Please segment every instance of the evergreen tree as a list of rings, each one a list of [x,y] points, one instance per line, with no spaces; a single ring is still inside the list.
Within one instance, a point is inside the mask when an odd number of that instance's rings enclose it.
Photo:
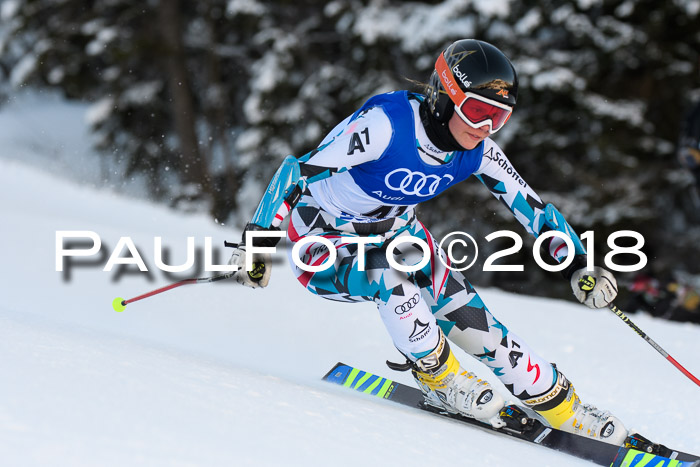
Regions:
[[[437,53],[454,40],[472,36],[495,44],[513,60],[520,77],[519,103],[510,122],[495,138],[524,178],[547,200],[558,206],[578,231],[594,230],[599,253],[606,253],[605,237],[616,230],[631,229],[645,234],[651,263],[662,270],[679,267],[698,272],[691,252],[700,240],[698,217],[683,201],[690,182],[673,157],[681,117],[691,98],[700,96],[698,9],[696,1],[607,0],[502,2],[365,0],[310,1],[215,0],[94,1],[5,0],[2,72],[15,84],[59,87],[67,97],[96,102],[91,115],[98,143],[108,157],[121,161],[125,177],[146,173],[153,195],[181,207],[208,209],[217,219],[247,218],[282,158],[288,154],[301,155],[313,149],[325,134],[374,93],[407,88],[418,90],[428,79]],[[422,215],[437,235],[459,229],[472,233],[478,240],[498,229],[519,230],[512,217],[479,183],[464,183],[422,208]],[[527,263],[529,293],[544,276],[525,249],[510,261]],[[497,248],[484,241],[481,260]]]

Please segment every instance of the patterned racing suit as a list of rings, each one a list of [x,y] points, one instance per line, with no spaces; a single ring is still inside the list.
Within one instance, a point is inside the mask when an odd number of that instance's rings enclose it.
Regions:
[[[515,396],[524,399],[547,392],[553,385],[558,373],[550,363],[535,353],[525,342],[491,314],[476,291],[462,273],[447,267],[448,259],[428,230],[416,217],[415,206],[473,175],[507,206],[527,231],[535,237],[542,233],[544,204],[513,167],[497,144],[488,137],[473,150],[446,153],[438,149],[428,138],[419,115],[419,106],[423,96],[402,91],[376,95],[331,131],[318,148],[298,158],[304,192],[295,206],[282,205],[272,223],[276,228],[291,211],[287,235],[293,244],[309,236],[323,237],[326,241],[315,241],[305,245],[298,251],[298,258],[306,265],[330,267],[320,272],[305,271],[290,261],[301,284],[315,294],[327,299],[349,302],[374,301],[396,348],[413,362],[436,348],[440,327],[449,340],[489,367]],[[402,272],[391,266],[386,257],[386,245],[393,240],[410,236],[423,240],[429,247],[430,261],[418,271]],[[398,245],[393,254],[398,264],[417,265],[425,254],[417,243],[409,241]],[[567,255],[567,245],[555,237],[549,245],[550,254],[559,261]],[[353,238],[376,235],[376,243],[364,245],[364,256]],[[326,245],[331,245],[336,254],[332,266],[325,262],[332,256]]]

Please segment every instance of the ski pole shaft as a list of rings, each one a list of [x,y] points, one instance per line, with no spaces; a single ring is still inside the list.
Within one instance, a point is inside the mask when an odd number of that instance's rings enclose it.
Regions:
[[[607,306],[612,311],[629,326],[641,337],[662,355],[680,371],[700,387],[700,380],[691,373],[678,362],[670,355],[658,344],[636,325],[613,303],[612,303]]]
[[[168,285],[129,299],[124,299],[118,298],[113,301],[113,308],[117,311],[123,311],[127,304],[147,298],[167,291],[184,285],[204,283],[208,283],[230,278],[235,274],[235,271],[215,276],[204,278],[195,278],[185,279]]]

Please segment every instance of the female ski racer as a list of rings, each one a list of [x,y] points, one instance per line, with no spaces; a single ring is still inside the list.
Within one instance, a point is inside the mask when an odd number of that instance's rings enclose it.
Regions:
[[[575,249],[574,260],[564,271],[578,300],[592,308],[606,307],[618,294],[614,276],[602,267],[586,270],[586,253],[580,239],[553,205],[544,203],[518,173],[498,145],[490,137],[506,124],[516,103],[518,88],[517,73],[508,58],[492,44],[469,38],[452,43],[439,56],[424,95],[403,91],[376,95],[334,128],[315,150],[298,158],[288,156],[274,177],[246,231],[268,235],[239,245],[229,262],[249,273],[236,272],[237,281],[251,287],[266,287],[270,277],[269,253],[248,252],[250,265],[246,268],[246,247],[274,246],[279,239],[271,236],[291,212],[287,235],[292,244],[312,236],[317,238],[299,250],[299,258],[304,265],[329,267],[319,272],[306,271],[290,261],[301,284],[312,293],[328,299],[349,302],[374,301],[396,348],[408,359],[402,368],[411,370],[429,405],[482,420],[498,428],[505,423],[498,417],[505,400],[486,382],[460,366],[449,345],[455,344],[489,367],[521,403],[535,410],[556,428],[621,446],[628,434],[620,420],[610,413],[582,403],[565,375],[491,314],[463,273],[448,268],[446,255],[416,216],[415,207],[473,175],[509,208],[526,230],[536,237],[552,229],[570,238]],[[429,261],[418,271],[402,272],[388,262],[386,245],[404,236],[415,240],[399,244],[392,254],[399,265],[416,266],[425,255],[417,239],[429,245]],[[560,263],[567,258],[569,247],[563,238],[554,235],[547,245],[550,255]],[[359,237],[374,237],[375,243],[358,244]]]

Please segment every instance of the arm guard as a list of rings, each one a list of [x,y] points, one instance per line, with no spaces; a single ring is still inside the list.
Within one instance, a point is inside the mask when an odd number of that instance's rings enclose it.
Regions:
[[[300,167],[297,159],[290,155],[286,157],[270,182],[256,210],[250,223],[265,229],[278,226],[282,219],[278,219],[277,225],[273,225],[276,217],[286,202],[287,214],[296,205],[301,196],[305,183],[300,174]]]
[[[576,233],[563,216],[551,203],[545,205],[544,216],[544,225],[538,235],[550,230],[555,230],[561,232],[567,236],[572,240],[575,249],[574,254],[575,254],[573,262],[565,269],[561,273],[566,279],[570,279],[574,272],[579,269],[586,267],[586,263],[587,253],[584,246]],[[550,255],[552,251],[547,251]]]
[[[572,240],[575,247],[575,255],[586,255],[586,250],[578,236],[571,226],[567,222],[562,214],[550,203],[545,206],[544,214],[545,213],[544,223],[545,227],[540,232],[540,234],[548,230],[553,230],[561,232],[567,236]]]

